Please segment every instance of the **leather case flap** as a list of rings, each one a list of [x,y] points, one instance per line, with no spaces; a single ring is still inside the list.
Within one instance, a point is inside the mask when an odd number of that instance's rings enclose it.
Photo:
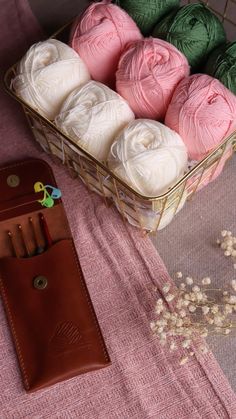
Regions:
[[[43,197],[41,193],[34,193],[34,185],[36,182],[40,182],[44,184],[49,184],[52,186],[56,186],[54,177],[51,168],[45,161],[38,159],[31,159],[24,161],[10,164],[10,165],[0,168],[0,221],[21,215],[31,211],[42,209],[41,203],[36,202]],[[61,202],[60,200],[56,200],[55,205]]]

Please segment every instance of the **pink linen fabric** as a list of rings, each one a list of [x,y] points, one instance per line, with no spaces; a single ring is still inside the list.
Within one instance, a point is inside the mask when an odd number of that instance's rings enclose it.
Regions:
[[[190,363],[180,367],[174,354],[167,353],[150,334],[149,322],[153,315],[153,308],[157,291],[165,282],[170,280],[164,265],[149,239],[141,238],[139,232],[123,222],[115,209],[107,208],[99,197],[87,191],[81,182],[69,178],[63,167],[51,164],[62,192],[65,206],[88,287],[113,364],[104,370],[83,375],[41,391],[28,395],[24,392],[11,339],[2,305],[0,303],[0,419],[42,418],[123,419],[129,418],[184,419],[223,419],[236,417],[236,398],[212,354],[192,358]],[[50,160],[35,145],[20,108],[11,98],[1,92],[0,103],[2,112],[0,122],[0,165],[13,160],[32,156]],[[6,66],[28,47],[40,34],[35,21],[25,1],[1,0],[1,43],[5,45],[1,55],[1,60]]]

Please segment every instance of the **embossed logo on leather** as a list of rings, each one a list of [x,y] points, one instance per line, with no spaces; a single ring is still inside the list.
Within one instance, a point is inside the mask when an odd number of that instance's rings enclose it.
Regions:
[[[53,335],[50,341],[50,347],[52,347],[54,352],[66,352],[66,351],[80,348],[81,349],[89,349],[90,345],[86,342],[85,342],[81,333],[78,326],[70,322],[61,322],[57,324],[57,325]]]

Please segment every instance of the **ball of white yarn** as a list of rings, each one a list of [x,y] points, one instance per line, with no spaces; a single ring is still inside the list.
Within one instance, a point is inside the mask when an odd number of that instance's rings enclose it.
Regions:
[[[153,197],[163,193],[179,179],[187,168],[187,153],[186,148],[180,136],[174,131],[162,124],[156,121],[145,119],[137,119],[129,124],[120,134],[112,145],[108,159],[108,164],[111,169],[116,175],[134,188],[138,192],[143,195]]]
[[[18,73],[13,82],[13,87],[16,92],[21,98],[35,109],[42,115],[51,120],[57,115],[63,102],[72,90],[90,80],[90,75],[85,64],[76,52],[66,44],[54,39],[51,39],[46,41],[37,43],[32,46],[21,60],[18,66]]]
[[[114,139],[118,134],[130,121],[134,119],[134,115],[126,101],[115,92],[100,82],[91,81],[80,88],[73,91],[64,103],[59,114],[55,120],[56,125],[69,136],[79,145],[85,149],[99,160],[103,161],[106,160],[111,145]]]

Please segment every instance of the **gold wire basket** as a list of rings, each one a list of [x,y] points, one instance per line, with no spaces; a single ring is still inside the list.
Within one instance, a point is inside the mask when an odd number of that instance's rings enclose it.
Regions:
[[[16,95],[12,87],[12,79],[16,76],[17,63],[6,72],[4,80],[6,89],[22,106],[35,138],[45,152],[49,153],[54,161],[60,161],[66,166],[73,177],[79,177],[89,189],[96,192],[103,197],[107,205],[114,203],[124,220],[128,220],[131,224],[139,227],[145,232],[155,232],[168,224],[185,203],[186,199],[190,199],[204,184],[212,179],[217,170],[236,150],[236,131],[227,138],[223,140],[221,144],[205,158],[193,167],[173,186],[164,194],[154,197],[145,196],[140,194],[112,173],[106,165],[96,159],[86,150],[75,144],[73,140],[56,127],[54,123],[42,116],[29,105]],[[229,39],[235,36],[236,18],[236,0],[214,0],[205,2],[213,10],[224,24]],[[70,25],[66,25],[56,33],[53,37],[67,42]],[[184,5],[193,1],[183,1]],[[233,22],[232,17],[235,17],[235,22]]]

